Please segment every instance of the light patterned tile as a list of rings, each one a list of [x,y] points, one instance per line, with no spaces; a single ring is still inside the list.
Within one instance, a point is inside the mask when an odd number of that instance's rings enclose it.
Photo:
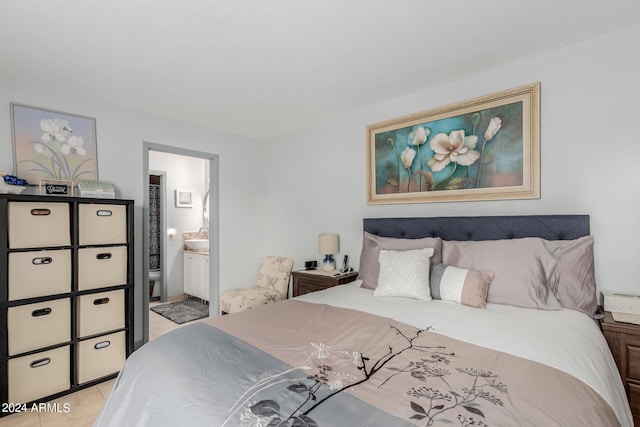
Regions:
[[[78,427],[90,427],[92,426],[104,403],[105,399],[97,386],[91,387],[49,402],[50,406],[56,404],[64,411],[62,412],[54,412],[44,411],[40,413],[41,427],[65,427],[69,426]],[[65,414],[64,409],[68,409]]]
[[[194,321],[181,324],[177,324],[174,322],[150,310],[149,313],[149,340],[151,341],[162,335],[166,333],[193,323],[202,321],[206,321],[207,318],[199,319]]]
[[[159,336],[171,330],[173,322],[154,312],[149,309],[149,340],[151,341],[155,339]]]
[[[168,332],[178,329],[179,326],[177,324],[175,327],[171,325],[159,325],[156,327],[154,327],[154,335],[159,336]]]
[[[104,399],[106,400],[111,392],[115,384],[116,380],[116,378],[115,378],[108,381],[106,381],[97,385],[97,387],[101,393]]]
[[[39,416],[37,412],[20,412],[1,418],[0,419],[0,427],[40,427],[40,421]]]

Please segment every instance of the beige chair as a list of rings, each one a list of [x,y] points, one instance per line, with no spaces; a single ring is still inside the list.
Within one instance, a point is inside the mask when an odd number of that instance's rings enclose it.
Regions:
[[[294,260],[290,258],[268,256],[263,258],[258,274],[256,285],[251,287],[234,289],[223,292],[220,297],[220,309],[223,314],[233,313],[259,307],[271,303],[286,299],[288,295],[288,290],[291,273],[293,266]]]

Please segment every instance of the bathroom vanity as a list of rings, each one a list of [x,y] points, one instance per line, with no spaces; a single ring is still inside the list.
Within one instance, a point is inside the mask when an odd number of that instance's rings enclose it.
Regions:
[[[209,254],[192,251],[184,251],[183,255],[184,287],[184,293],[202,300],[209,301]]]
[[[184,293],[190,296],[206,301],[210,301],[209,284],[210,286],[209,253],[209,237],[207,232],[200,231],[198,232],[189,232],[183,233],[183,281]]]

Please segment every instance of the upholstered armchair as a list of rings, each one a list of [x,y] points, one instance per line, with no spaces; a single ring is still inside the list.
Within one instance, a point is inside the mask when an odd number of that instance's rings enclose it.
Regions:
[[[294,260],[290,258],[268,256],[263,258],[259,270],[257,280],[255,286],[229,290],[222,293],[220,297],[220,308],[222,313],[232,313],[255,308],[271,303],[286,299],[288,295],[288,290],[291,273],[293,266]]]

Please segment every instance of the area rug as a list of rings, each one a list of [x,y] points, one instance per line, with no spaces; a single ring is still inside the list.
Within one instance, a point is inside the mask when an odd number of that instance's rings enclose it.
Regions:
[[[171,303],[155,306],[151,308],[151,310],[178,324],[181,324],[203,318],[208,317],[209,313],[209,306],[199,301],[191,299],[187,299]]]

